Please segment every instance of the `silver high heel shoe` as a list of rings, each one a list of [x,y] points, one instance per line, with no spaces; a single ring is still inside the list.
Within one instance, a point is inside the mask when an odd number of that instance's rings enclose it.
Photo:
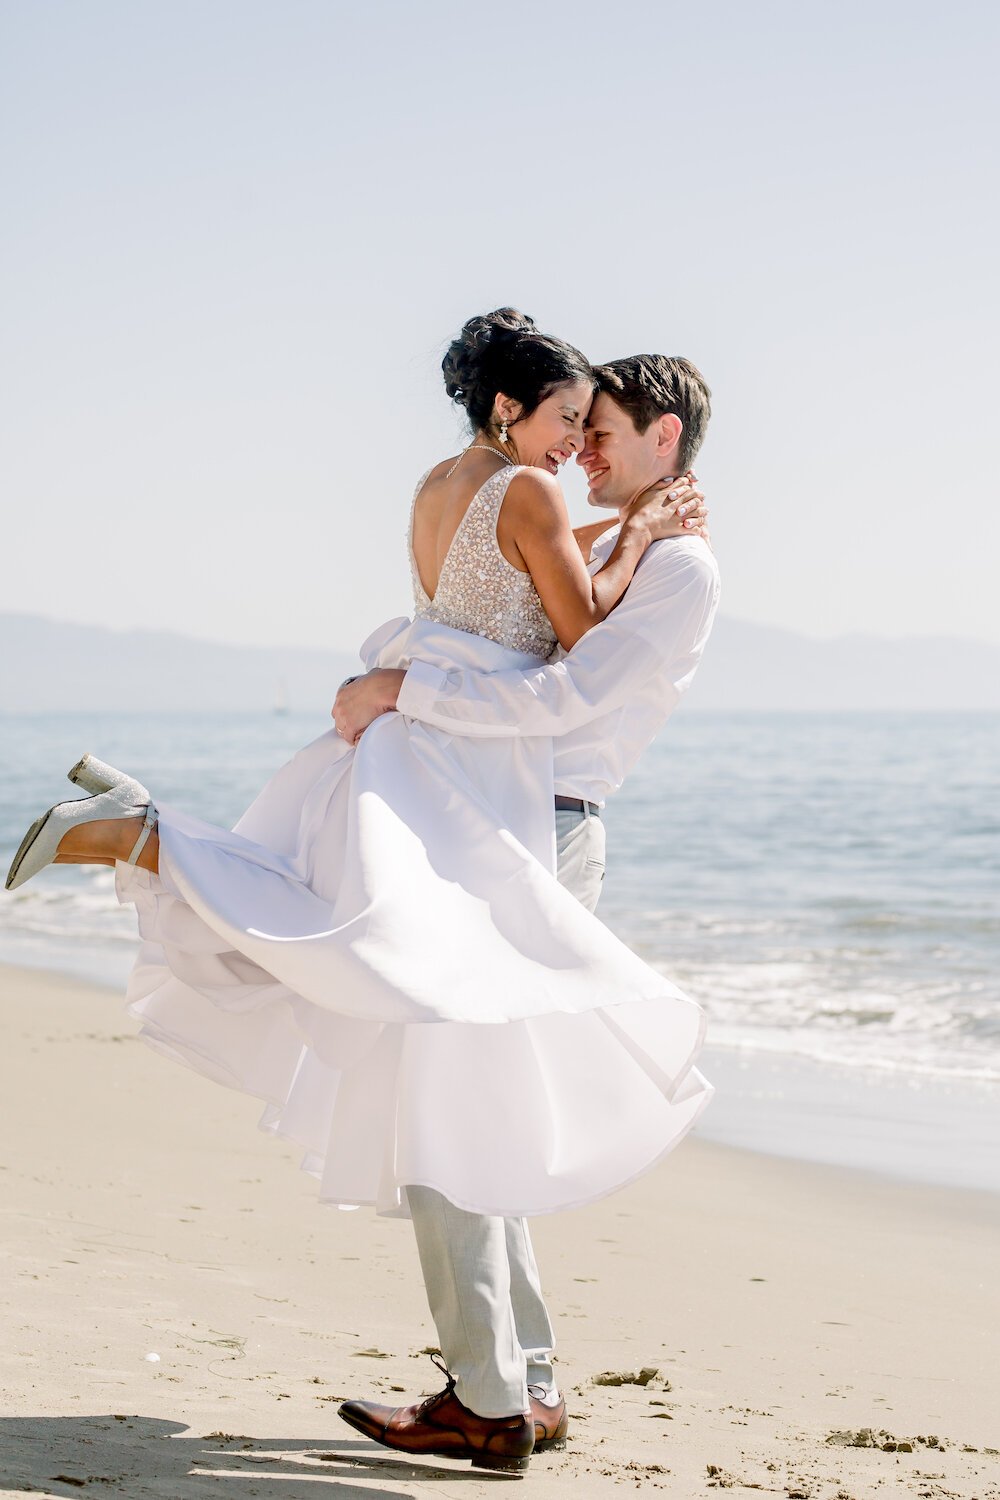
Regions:
[[[70,782],[79,786],[90,795],[99,795],[124,780],[129,779],[126,775],[87,752],[66,775]]]
[[[120,779],[100,794],[55,805],[34,822],[23,839],[6,877],[5,889],[14,890],[55,859],[61,839],[70,828],[93,821],[141,817],[141,828],[127,861],[131,866],[136,863],[156,823],[157,811],[146,788],[133,778],[114,772]],[[104,773],[114,770],[97,761],[94,773],[104,781]]]

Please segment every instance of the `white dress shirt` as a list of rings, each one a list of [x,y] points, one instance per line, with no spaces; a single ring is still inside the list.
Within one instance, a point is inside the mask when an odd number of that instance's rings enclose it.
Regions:
[[[711,630],[719,598],[719,575],[713,552],[699,536],[656,541],[647,550],[624,597],[607,619],[587,632],[568,654],[530,669],[482,673],[459,668],[443,670],[416,659],[407,670],[397,701],[399,712],[453,734],[482,737],[553,736],[555,792],[602,804],[619,786],[668,717],[692,679]],[[599,538],[592,551],[591,571],[604,563],[618,535],[618,525]]]

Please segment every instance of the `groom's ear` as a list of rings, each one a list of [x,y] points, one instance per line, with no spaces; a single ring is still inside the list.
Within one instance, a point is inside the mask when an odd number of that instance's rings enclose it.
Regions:
[[[659,457],[666,459],[676,452],[679,446],[683,432],[683,425],[680,419],[675,414],[665,413],[655,419],[654,425],[658,428],[657,445],[657,453]]]

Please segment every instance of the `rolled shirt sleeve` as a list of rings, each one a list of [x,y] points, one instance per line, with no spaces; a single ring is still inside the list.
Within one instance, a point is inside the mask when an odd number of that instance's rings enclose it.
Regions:
[[[563,659],[528,669],[484,673],[455,668],[445,671],[415,660],[407,670],[397,702],[399,712],[453,734],[483,737],[564,735],[624,705],[637,693],[647,691],[653,678],[661,678],[662,710],[668,714],[691,681],[707,640],[718,603],[719,579],[714,557],[702,539],[686,538],[654,544],[647,553],[623,599],[604,622],[592,628]]]

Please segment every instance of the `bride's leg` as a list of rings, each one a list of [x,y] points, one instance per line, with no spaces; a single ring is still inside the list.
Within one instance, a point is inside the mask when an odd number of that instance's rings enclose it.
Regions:
[[[143,820],[141,816],[133,818],[94,821],[70,828],[60,842],[54,863],[115,865],[119,861],[127,861],[141,831]],[[154,828],[150,834],[136,864],[147,871],[158,873],[159,832]]]

